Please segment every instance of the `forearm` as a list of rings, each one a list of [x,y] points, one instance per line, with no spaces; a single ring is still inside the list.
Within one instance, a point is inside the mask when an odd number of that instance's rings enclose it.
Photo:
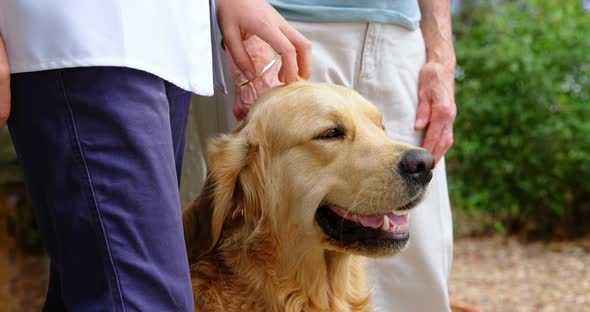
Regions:
[[[426,49],[427,62],[433,62],[443,65],[446,71],[454,72],[456,62],[452,38],[452,28],[450,12],[450,0],[419,0],[420,7],[422,16],[421,29],[423,33]]]
[[[437,162],[440,160],[453,143],[453,132],[452,127],[456,114],[456,107],[454,99],[454,85],[455,57],[452,39],[452,30],[450,12],[450,0],[419,0],[422,17],[421,27],[423,34],[426,50],[426,63],[420,72],[418,96],[419,102],[417,111],[415,129],[425,131],[423,147],[433,154]]]

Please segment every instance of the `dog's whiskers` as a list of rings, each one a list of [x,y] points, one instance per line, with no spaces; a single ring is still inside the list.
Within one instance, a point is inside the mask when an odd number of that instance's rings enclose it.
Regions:
[[[354,201],[353,199],[353,204],[348,209],[348,210],[352,210],[355,209],[355,208],[366,200],[366,198],[364,198],[359,201],[360,194],[365,191],[366,188],[362,188],[364,189],[359,190],[356,195]]]
[[[370,197],[369,207],[372,212],[373,210],[373,199],[374,195],[378,192],[374,191],[373,191]]]
[[[366,199],[361,199],[359,202],[360,195],[364,190],[365,192],[365,188],[363,188],[358,191],[352,204],[350,207],[342,207],[345,211],[345,215],[341,217],[340,232],[340,236],[342,239],[342,234],[344,222],[347,216],[351,215],[351,216],[355,215],[355,213],[351,211],[353,210],[365,200]]]

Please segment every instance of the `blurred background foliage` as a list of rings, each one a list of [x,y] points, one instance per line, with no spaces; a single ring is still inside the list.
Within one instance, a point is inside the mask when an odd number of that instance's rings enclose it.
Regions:
[[[478,222],[481,229],[494,229],[502,233],[524,233],[533,238],[555,237],[560,238],[578,237],[590,232],[590,135],[590,14],[584,11],[580,0],[517,0],[497,2],[464,1],[454,20],[455,44],[458,66],[456,75],[458,114],[455,126],[455,144],[448,156],[450,190],[455,211],[460,210],[459,217],[463,222]]]
[[[33,213],[28,196],[27,197],[23,178],[9,134],[5,127],[0,130],[0,248],[6,248],[13,252],[20,250],[30,252],[37,252],[41,251],[41,243],[37,232]]]
[[[8,185],[16,185],[21,184],[24,182],[22,174],[17,162],[16,158],[16,154],[12,145],[9,133],[8,134],[7,128],[2,128],[4,129],[0,129],[0,186],[2,186],[1,191],[5,190]]]
[[[498,232],[502,234],[523,233],[532,238],[572,238],[590,233],[590,128],[590,13],[583,11],[583,0],[530,0],[498,1],[464,0],[454,2],[454,25],[457,60],[457,93],[458,115],[455,127],[455,144],[448,155],[449,183],[455,218],[455,228],[463,234]],[[35,222],[8,133],[5,128],[0,130],[0,246],[7,242],[14,248],[22,250],[40,250],[40,242],[35,229]]]

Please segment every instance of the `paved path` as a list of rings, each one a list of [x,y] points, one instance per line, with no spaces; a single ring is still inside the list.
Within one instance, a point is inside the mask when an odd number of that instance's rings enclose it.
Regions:
[[[539,243],[523,244],[514,239],[494,238],[474,239],[474,238],[458,239],[455,243],[455,256],[450,284],[450,291],[452,300],[473,304],[485,312],[497,311],[501,312],[522,311],[547,312],[552,311],[567,312],[590,311],[590,238],[578,241],[546,244]]]
[[[455,244],[455,258],[450,284],[452,300],[473,304],[485,312],[523,312],[527,311],[542,312],[577,312],[590,311],[590,238],[573,242],[541,244],[542,243],[523,244],[514,239],[493,238],[466,238],[458,239]],[[44,256],[10,255],[0,249],[0,311],[39,311],[43,301],[47,279],[48,261]]]

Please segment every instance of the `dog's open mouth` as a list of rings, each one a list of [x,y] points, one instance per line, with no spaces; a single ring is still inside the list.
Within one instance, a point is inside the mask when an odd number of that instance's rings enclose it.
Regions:
[[[338,215],[343,218],[361,225],[366,228],[379,229],[388,234],[394,237],[400,237],[408,233],[409,219],[408,211],[398,212],[390,212],[386,214],[374,215],[356,215],[345,211],[341,208],[334,205],[329,205],[328,208]]]
[[[385,214],[367,215],[359,215],[351,213],[338,206],[330,204],[326,204],[319,207],[316,213],[316,221],[325,234],[335,243],[341,247],[356,249],[360,251],[383,252],[399,251],[406,245],[409,238],[409,217],[408,210],[394,211]]]

